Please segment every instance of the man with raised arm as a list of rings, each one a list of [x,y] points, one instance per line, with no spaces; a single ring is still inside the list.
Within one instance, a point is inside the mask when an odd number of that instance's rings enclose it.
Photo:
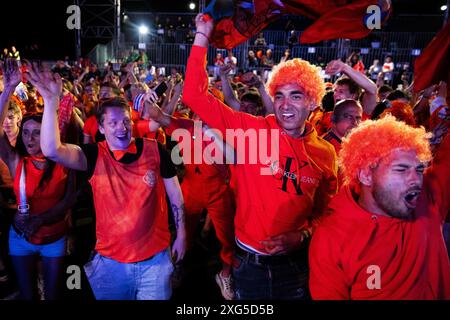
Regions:
[[[82,147],[75,145],[61,143],[58,126],[57,113],[61,88],[61,78],[56,74],[37,71],[35,67],[30,66],[27,78],[39,91],[43,97],[45,104],[41,136],[41,146],[43,154],[52,160],[69,168],[87,172],[92,186],[96,216],[96,256],[84,267],[96,299],[138,300],[145,299],[169,299],[171,295],[170,277],[173,270],[171,256],[177,261],[183,258],[185,250],[184,207],[182,195],[174,167],[168,154],[155,140],[143,139],[133,139],[131,135],[131,111],[126,101],[120,98],[109,99],[100,104],[97,111],[98,128],[105,136],[106,140],[96,144],[89,144]],[[170,251],[171,236],[169,231],[166,198],[166,191],[171,204],[176,228],[176,238]]]
[[[208,78],[205,70],[207,49],[214,23],[207,15],[199,14],[196,18],[197,32],[188,62],[183,100],[209,127],[219,129],[226,138],[228,129],[234,129],[235,133],[256,131],[258,143],[244,143],[236,146],[238,163],[233,170],[236,186],[236,203],[235,232],[237,247],[234,258],[232,271],[237,299],[305,299],[309,298],[308,281],[308,239],[313,232],[318,216],[336,190],[336,157],[332,146],[319,137],[310,124],[305,122],[310,112],[321,100],[324,93],[324,84],[317,69],[305,61],[294,59],[278,66],[274,71],[268,87],[269,94],[274,97],[274,114],[262,118],[233,110],[208,93]],[[271,148],[271,156],[252,163],[247,159],[239,161],[240,150],[250,157]]]

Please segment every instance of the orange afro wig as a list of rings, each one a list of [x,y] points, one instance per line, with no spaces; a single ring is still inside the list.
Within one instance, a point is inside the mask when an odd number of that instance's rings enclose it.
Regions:
[[[348,185],[357,189],[359,188],[358,172],[362,169],[370,167],[375,167],[379,164],[380,160],[388,156],[394,149],[412,150],[416,150],[419,161],[426,162],[431,160],[431,153],[428,139],[429,137],[424,128],[414,128],[402,122],[396,120],[393,116],[387,115],[382,119],[374,121],[372,120],[367,120],[351,131],[349,135],[343,139],[342,147],[339,156],[339,162],[344,178],[344,185]]]
[[[390,114],[396,118],[397,120],[402,121],[411,126],[415,127],[416,123],[414,115],[412,108],[409,104],[399,101],[393,101],[390,108],[385,109],[383,113],[381,114],[380,118],[383,118],[389,114]]]
[[[319,68],[312,65],[307,61],[296,58],[279,64],[273,68],[273,74],[267,85],[269,94],[273,97],[275,94],[277,87],[287,84],[297,84],[304,90],[306,94],[316,105],[320,105],[320,104],[325,93],[325,84],[319,73]]]

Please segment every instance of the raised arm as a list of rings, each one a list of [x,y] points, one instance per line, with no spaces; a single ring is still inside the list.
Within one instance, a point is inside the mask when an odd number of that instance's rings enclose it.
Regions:
[[[43,154],[48,158],[68,168],[84,171],[87,171],[87,160],[83,152],[79,146],[71,144],[61,144],[58,122],[58,116],[57,114],[60,101],[59,98],[62,88],[62,84],[61,77],[56,73],[52,73],[48,71],[39,71],[36,66],[28,65],[29,70],[27,74],[27,80],[31,82],[37,89],[44,99],[44,110],[40,141]]]
[[[18,161],[18,156],[17,152],[13,149],[8,141],[8,139],[4,132],[3,128],[3,124],[6,117],[8,108],[9,100],[18,84],[20,83],[22,76],[15,60],[7,60],[5,64],[2,64],[3,75],[4,89],[0,97],[0,157],[7,165],[9,169],[12,176],[15,177],[15,171]]]
[[[201,118],[209,127],[219,129],[223,135],[227,128],[233,129],[240,128],[244,129],[251,125],[247,122],[251,119],[258,119],[250,115],[235,111],[224,104],[208,92],[208,78],[206,72],[206,54],[209,41],[214,25],[212,20],[207,15],[199,14],[196,18],[197,31],[192,49],[188,60],[185,83],[183,93],[183,102]]]
[[[330,75],[334,75],[338,73],[342,73],[346,74],[349,78],[356,82],[357,85],[364,89],[365,93],[363,97],[361,102],[363,109],[366,114],[371,115],[375,108],[376,104],[377,87],[375,83],[362,73],[355,70],[350,66],[344,63],[340,60],[333,60],[327,65],[326,69],[326,73]]]
[[[272,99],[267,92],[264,84],[259,77],[252,72],[249,72],[242,77],[245,77],[248,73],[250,76],[250,77],[246,82],[247,85],[251,87],[252,86],[256,87],[258,91],[260,94],[262,101],[264,109],[265,107],[266,114],[274,114],[273,101]]]
[[[10,97],[12,96],[16,88],[21,81],[21,77],[22,75],[17,64],[15,60],[8,59],[5,63],[1,63],[2,73],[3,71],[3,77],[4,89],[0,97],[0,136],[4,136],[3,125],[4,121],[6,117]]]
[[[228,64],[221,66],[219,69],[219,73],[222,85],[222,91],[224,95],[224,99],[226,104],[235,110],[238,111],[240,110],[240,103],[234,93],[228,76],[230,72],[233,68],[233,66],[229,64]]]
[[[167,114],[172,115],[176,107],[183,90],[183,81],[180,81],[173,86],[173,91],[172,89],[173,94],[168,103],[164,105],[165,106],[161,109]],[[169,96],[170,98],[170,93]]]

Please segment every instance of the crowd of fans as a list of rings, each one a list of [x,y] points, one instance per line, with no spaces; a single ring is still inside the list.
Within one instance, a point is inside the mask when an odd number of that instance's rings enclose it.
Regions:
[[[271,49],[249,51],[246,67],[241,70],[231,50],[225,57],[219,52],[213,60],[213,73],[205,73],[206,52],[212,24],[199,16],[195,20],[197,33],[190,35],[193,46],[185,75],[173,68],[169,71],[154,67],[144,53],[136,53],[117,68],[111,62],[102,71],[94,64],[82,59],[75,62],[59,61],[51,67],[21,59],[14,47],[2,55],[0,110],[1,227],[0,286],[15,278],[22,299],[37,299],[36,283],[42,274],[44,299],[61,298],[64,257],[78,250],[95,250],[95,256],[81,261],[96,299],[169,299],[172,293],[171,276],[183,268],[182,258],[190,249],[204,210],[209,215],[202,230],[208,230],[212,224],[221,246],[220,257],[223,264],[215,278],[224,299],[446,299],[450,298],[448,256],[448,227],[444,224],[449,208],[448,159],[449,151],[447,131],[450,122],[446,82],[436,83],[419,93],[414,92],[408,68],[401,74],[401,86],[392,89],[394,64],[390,55],[367,68],[356,51],[345,61],[307,61],[292,57],[289,46],[280,61],[274,61]],[[202,142],[204,148],[214,141],[226,151],[229,146],[216,142],[224,139],[226,129],[280,129],[280,151],[284,164],[271,164],[272,177],[258,175],[259,165],[188,162],[190,155],[183,153],[184,165],[173,164],[174,145],[183,142],[175,133],[180,127],[194,134],[198,123],[203,134],[212,136],[209,142]],[[96,224],[95,247],[79,249],[84,240],[73,236],[79,206],[91,212]],[[381,263],[383,277],[387,274],[380,294],[366,287],[366,264]],[[264,47],[268,44],[261,33],[253,44]],[[398,163],[391,168],[382,158]],[[188,24],[180,19],[177,24],[180,28]]]

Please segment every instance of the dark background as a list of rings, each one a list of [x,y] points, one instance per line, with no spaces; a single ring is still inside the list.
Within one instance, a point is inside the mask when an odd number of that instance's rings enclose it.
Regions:
[[[26,56],[31,45],[35,44],[39,46],[41,58],[50,59],[62,59],[68,54],[72,59],[75,54],[75,31],[67,30],[66,21],[68,17],[66,10],[69,5],[74,4],[74,0],[57,0],[29,1],[9,0],[1,2],[2,6],[0,20],[0,48],[16,46],[21,53],[22,57]],[[441,5],[446,4],[446,0],[434,0],[430,1],[418,0],[393,0],[393,17],[408,15],[426,15],[433,14],[441,16],[435,19],[436,23],[432,28],[440,27],[444,14],[440,9]],[[139,10],[159,12],[192,12],[187,8],[190,1],[178,0],[122,0],[122,10],[138,11]],[[409,23],[402,23],[402,31],[410,29],[414,31],[430,31],[430,24],[418,17],[409,19]],[[83,40],[82,45],[82,52],[84,56],[99,40]],[[111,3],[107,0],[89,0],[90,3]],[[198,1],[196,1],[198,9]]]

